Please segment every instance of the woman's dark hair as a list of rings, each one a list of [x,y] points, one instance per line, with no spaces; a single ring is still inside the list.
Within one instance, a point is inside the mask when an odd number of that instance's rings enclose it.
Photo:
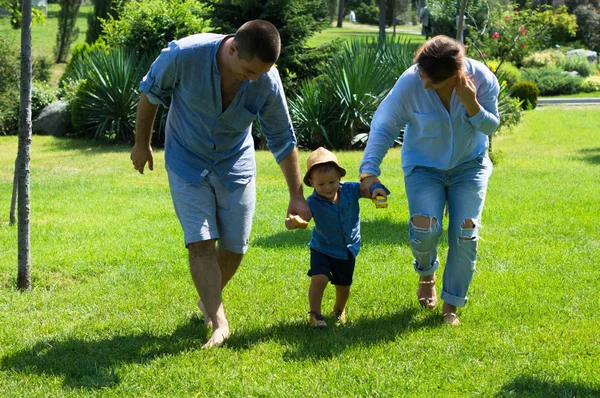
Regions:
[[[243,24],[235,34],[234,41],[239,49],[239,57],[251,62],[256,55],[262,62],[269,63],[275,63],[280,55],[281,43],[279,33],[276,27],[268,21],[260,20],[253,20]]]
[[[456,75],[462,71],[464,56],[463,46],[458,41],[446,36],[438,35],[425,42],[417,51],[413,62],[417,64],[420,71],[435,83],[441,82],[451,77]]]

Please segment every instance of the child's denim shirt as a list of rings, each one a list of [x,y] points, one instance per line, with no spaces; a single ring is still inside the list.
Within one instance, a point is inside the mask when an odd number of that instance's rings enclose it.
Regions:
[[[312,213],[315,225],[312,231],[312,238],[309,247],[329,256],[340,259],[347,259],[349,250],[355,258],[358,254],[361,246],[360,229],[360,213],[359,200],[361,196],[359,188],[361,184],[354,182],[341,182],[339,190],[339,205],[319,195],[314,191],[307,199],[307,203]]]

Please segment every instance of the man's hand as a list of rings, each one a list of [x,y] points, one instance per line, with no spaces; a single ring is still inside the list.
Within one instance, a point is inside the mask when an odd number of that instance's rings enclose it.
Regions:
[[[130,157],[134,167],[141,174],[143,174],[146,163],[148,163],[149,170],[153,171],[153,153],[152,149],[150,145],[147,146],[143,145],[135,144],[132,150]]]
[[[288,205],[287,215],[297,215],[307,222],[311,220],[312,215],[308,206],[303,196],[290,198],[289,207]],[[291,220],[290,217],[286,217],[285,224],[286,228],[291,230],[296,228],[296,227]]]

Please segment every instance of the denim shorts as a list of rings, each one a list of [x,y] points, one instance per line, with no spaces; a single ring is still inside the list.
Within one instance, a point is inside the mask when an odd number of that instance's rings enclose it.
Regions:
[[[188,183],[172,171],[167,169],[171,194],[177,216],[183,228],[186,248],[191,243],[213,239],[217,239],[220,248],[236,253],[244,254],[247,250],[254,211],[256,194],[255,189],[255,177],[247,185],[230,192],[222,183],[218,176],[212,172],[206,175],[199,186]]]
[[[348,251],[348,259],[340,259],[329,256],[311,248],[311,260],[310,269],[308,272],[308,276],[319,275],[327,275],[332,285],[349,286],[353,283],[353,275],[355,267],[355,258],[353,254]]]

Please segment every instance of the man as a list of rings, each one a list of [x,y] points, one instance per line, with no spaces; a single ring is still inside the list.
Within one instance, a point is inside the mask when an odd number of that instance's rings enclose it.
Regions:
[[[279,57],[281,44],[278,30],[270,22],[255,20],[246,23],[233,35],[197,34],[172,42],[161,52],[140,84],[141,95],[137,110],[136,127],[136,141],[130,156],[135,169],[143,173],[146,162],[152,171],[153,159],[151,144],[152,128],[158,105],[170,96],[171,102],[166,125],[165,160],[174,207],[183,229],[192,278],[200,297],[198,305],[203,313],[205,324],[213,327],[212,335],[203,348],[219,346],[228,338],[230,333],[222,302],[222,290],[237,270],[247,249],[255,203],[255,163],[251,125],[257,115],[269,146],[285,177],[291,195],[287,214],[298,214],[307,221],[312,217],[303,196],[296,143],[281,81],[274,64]]]

